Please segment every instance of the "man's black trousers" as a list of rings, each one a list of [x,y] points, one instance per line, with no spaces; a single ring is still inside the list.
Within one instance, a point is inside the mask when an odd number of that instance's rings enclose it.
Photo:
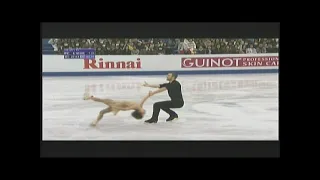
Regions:
[[[160,109],[161,109],[170,115],[170,117],[178,117],[177,113],[173,111],[169,108],[179,108],[183,107],[184,103],[184,101],[180,100],[174,100],[170,101],[166,101],[156,102],[153,106],[153,114],[151,119],[158,120],[159,112],[160,114]]]

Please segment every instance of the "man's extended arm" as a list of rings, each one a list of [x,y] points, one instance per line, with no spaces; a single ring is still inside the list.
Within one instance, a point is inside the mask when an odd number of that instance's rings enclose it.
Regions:
[[[151,85],[146,82],[144,82],[143,86],[147,87],[156,88],[160,88],[160,85]]]

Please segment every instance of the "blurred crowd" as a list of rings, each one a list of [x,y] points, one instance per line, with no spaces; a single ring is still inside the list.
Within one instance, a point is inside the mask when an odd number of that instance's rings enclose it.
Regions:
[[[279,39],[275,38],[240,39],[194,38],[180,38],[162,39],[152,38],[148,39],[132,38],[131,39],[125,38],[103,38],[97,39],[93,38],[89,39],[84,39],[76,38],[74,39],[50,39],[48,43],[51,44],[57,54],[63,54],[64,49],[69,48],[96,48],[96,55],[158,55],[165,54],[163,55],[178,54],[241,54],[264,53],[278,53]]]

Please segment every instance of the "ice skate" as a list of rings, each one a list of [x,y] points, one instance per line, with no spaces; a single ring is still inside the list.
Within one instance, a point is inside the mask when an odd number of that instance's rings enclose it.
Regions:
[[[92,127],[96,127],[97,123],[95,122],[93,122],[89,125]]]
[[[90,97],[89,93],[84,93],[83,100],[89,100],[90,98]]]
[[[168,122],[175,120],[179,119],[178,118],[178,116],[176,114],[175,116],[171,116],[167,119],[165,120]]]

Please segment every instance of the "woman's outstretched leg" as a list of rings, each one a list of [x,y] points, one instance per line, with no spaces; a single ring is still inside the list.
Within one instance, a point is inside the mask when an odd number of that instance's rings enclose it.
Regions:
[[[83,99],[86,100],[92,100],[96,102],[100,102],[105,104],[111,106],[111,105],[114,101],[110,99],[103,99],[92,96],[90,96],[87,94],[85,94]]]
[[[104,114],[108,113],[112,111],[112,109],[113,108],[109,107],[108,108],[101,110],[98,115],[96,119],[96,120],[91,123],[91,126],[96,126],[99,121],[103,118]]]

